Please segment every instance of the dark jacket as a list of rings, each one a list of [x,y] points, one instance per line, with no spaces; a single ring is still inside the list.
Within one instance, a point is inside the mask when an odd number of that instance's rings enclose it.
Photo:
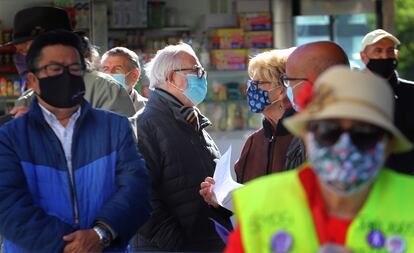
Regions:
[[[240,183],[245,183],[255,178],[266,175],[271,173],[278,172],[288,169],[284,166],[285,164],[286,153],[293,136],[288,133],[278,124],[277,128],[273,127],[270,122],[265,119],[263,121],[263,127],[258,130],[248,137],[243,147],[240,157],[235,165],[235,169],[237,177],[237,181]]]
[[[214,226],[209,217],[217,218],[214,210],[207,205],[199,194],[200,184],[206,177],[214,175],[215,165],[215,160],[221,156],[214,142],[203,128],[211,124],[204,116],[200,115],[199,120],[201,130],[198,131],[184,119],[183,115],[180,111],[179,101],[166,92],[158,89],[151,93],[150,98],[143,112],[138,119],[138,144],[145,158],[153,182],[152,203],[153,211],[149,220],[140,230],[138,234],[138,250],[147,251],[222,251],[224,244],[215,231]],[[171,102],[171,98],[175,99],[175,103]],[[226,225],[230,225],[228,218]]]
[[[0,212],[0,233],[5,238],[3,252],[62,252],[65,244],[62,237],[76,230],[92,228],[95,221],[101,221],[107,224],[118,234],[112,245],[111,252],[126,248],[129,240],[135,232],[149,217],[150,209],[150,180],[142,157],[135,146],[130,126],[127,118],[107,111],[92,109],[87,102],[82,103],[81,112],[74,129],[72,147],[72,158],[73,178],[69,173],[63,149],[58,138],[45,120],[36,99],[31,104],[29,112],[5,125],[0,128]],[[79,214],[77,219],[75,213]]]
[[[412,111],[414,107],[414,82],[413,82],[399,78],[397,73],[395,71],[395,75],[388,81],[391,85],[394,92],[395,97],[395,101],[394,122],[397,128],[412,142],[414,142],[414,114]],[[386,166],[398,172],[414,175],[414,150],[412,150],[404,153],[397,154],[393,154],[387,159]]]

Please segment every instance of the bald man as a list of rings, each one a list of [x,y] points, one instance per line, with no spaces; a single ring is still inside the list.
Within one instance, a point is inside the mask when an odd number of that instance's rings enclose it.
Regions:
[[[316,78],[327,69],[335,65],[344,65],[349,66],[349,61],[347,56],[343,49],[340,46],[333,42],[327,41],[320,41],[305,44],[296,48],[289,57],[286,64],[286,75],[282,75],[281,79],[287,90],[287,95],[292,106],[296,111],[301,110],[295,101],[295,97],[304,81],[308,80],[308,78]],[[295,168],[302,164],[306,159],[305,147],[299,138],[294,138],[289,146],[286,156],[285,168]]]

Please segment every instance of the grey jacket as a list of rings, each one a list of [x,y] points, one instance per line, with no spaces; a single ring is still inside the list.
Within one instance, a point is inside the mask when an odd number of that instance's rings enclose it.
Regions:
[[[84,76],[85,86],[85,93],[84,98],[95,108],[99,108],[108,110],[129,117],[133,116],[135,112],[133,103],[126,90],[121,87],[117,84],[116,80],[109,75],[96,71],[86,72]],[[14,106],[28,106],[30,102],[34,96],[34,92],[30,90],[17,99]]]

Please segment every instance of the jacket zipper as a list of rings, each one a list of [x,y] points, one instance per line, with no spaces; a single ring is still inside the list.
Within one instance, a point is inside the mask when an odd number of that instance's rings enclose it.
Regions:
[[[272,136],[269,140],[267,156],[268,161],[267,159],[266,175],[270,174],[272,172],[272,168],[271,168],[273,161],[273,150],[274,136]]]
[[[74,178],[73,169],[70,169],[67,162],[66,157],[62,144],[58,138],[58,137],[54,135],[58,142],[61,150],[62,153],[63,151],[63,154],[66,166],[68,173],[69,180],[70,184],[70,188],[71,198],[73,206],[74,220],[75,224],[78,226],[80,222],[79,214],[77,197],[75,189]],[[50,130],[53,132],[53,131],[51,128]],[[72,145],[73,147],[73,142]]]

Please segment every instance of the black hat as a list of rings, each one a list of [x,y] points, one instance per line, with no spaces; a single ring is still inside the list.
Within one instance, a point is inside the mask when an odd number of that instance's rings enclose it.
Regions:
[[[42,7],[33,7],[21,10],[17,13],[14,18],[13,35],[13,40],[6,44],[18,44],[36,38],[39,34],[53,30],[61,29],[65,30],[72,31],[71,22],[69,17],[66,11],[62,9],[48,6]]]

